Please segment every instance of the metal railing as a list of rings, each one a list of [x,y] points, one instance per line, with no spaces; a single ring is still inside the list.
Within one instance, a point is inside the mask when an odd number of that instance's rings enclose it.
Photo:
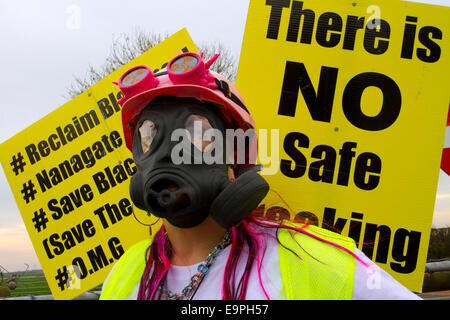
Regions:
[[[446,258],[444,259],[434,260],[430,260],[430,261],[426,263],[425,272],[431,274],[437,272],[441,272],[450,271],[450,258]]]

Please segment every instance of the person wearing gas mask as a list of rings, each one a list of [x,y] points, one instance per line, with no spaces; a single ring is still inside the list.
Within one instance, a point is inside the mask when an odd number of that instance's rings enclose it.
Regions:
[[[124,96],[119,102],[122,106],[122,120],[126,145],[132,151],[137,170],[130,183],[130,193],[133,205],[163,220],[161,228],[152,238],[138,243],[128,249],[113,268],[104,285],[100,299],[178,300],[203,299],[251,300],[270,299],[413,299],[417,297],[369,260],[356,246],[352,239],[314,226],[286,221],[273,221],[258,214],[257,207],[269,191],[269,185],[258,173],[258,168],[255,164],[257,143],[254,121],[241,96],[231,82],[209,69],[219,55],[204,63],[202,54],[184,53],[171,60],[166,69],[155,74],[146,66],[138,66],[124,73],[118,83]],[[247,133],[236,137],[244,137],[244,154],[227,138],[229,131]],[[375,289],[367,284],[374,275],[379,275]]]

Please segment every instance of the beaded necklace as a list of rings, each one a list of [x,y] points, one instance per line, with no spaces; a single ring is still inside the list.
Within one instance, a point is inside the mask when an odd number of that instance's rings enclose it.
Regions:
[[[159,288],[161,295],[161,300],[188,300],[192,299],[201,283],[208,272],[210,267],[216,259],[219,253],[231,243],[231,232],[227,231],[223,238],[221,242],[217,244],[204,261],[198,265],[197,273],[191,277],[190,283],[183,289],[181,293],[173,293],[168,289],[165,277],[161,282]]]

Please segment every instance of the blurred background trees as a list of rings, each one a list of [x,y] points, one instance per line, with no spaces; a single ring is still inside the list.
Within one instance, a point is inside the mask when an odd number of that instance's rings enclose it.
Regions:
[[[116,70],[164,40],[170,36],[168,34],[152,33],[138,28],[129,34],[121,34],[113,38],[110,53],[105,59],[104,64],[99,67],[88,66],[85,77],[74,76],[74,81],[67,90],[66,97],[70,100],[88,89],[93,85]],[[208,42],[204,41],[196,44],[197,49],[204,54],[204,61],[209,60],[214,54],[219,53],[221,54],[218,60],[212,65],[211,70],[221,74],[234,83],[236,78],[237,68],[237,58],[220,42]]]

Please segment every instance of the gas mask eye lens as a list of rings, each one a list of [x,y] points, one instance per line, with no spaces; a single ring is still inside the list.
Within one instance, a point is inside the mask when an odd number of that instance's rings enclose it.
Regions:
[[[152,121],[148,120],[145,120],[139,128],[140,139],[141,143],[142,150],[144,154],[148,152],[150,149],[151,144],[155,135],[157,130],[155,125]]]
[[[206,117],[198,115],[192,115],[187,118],[185,127],[189,133],[189,137],[190,141],[195,147],[203,152],[209,148],[212,144],[213,140],[211,139],[204,138],[205,131],[213,128],[212,126]]]

